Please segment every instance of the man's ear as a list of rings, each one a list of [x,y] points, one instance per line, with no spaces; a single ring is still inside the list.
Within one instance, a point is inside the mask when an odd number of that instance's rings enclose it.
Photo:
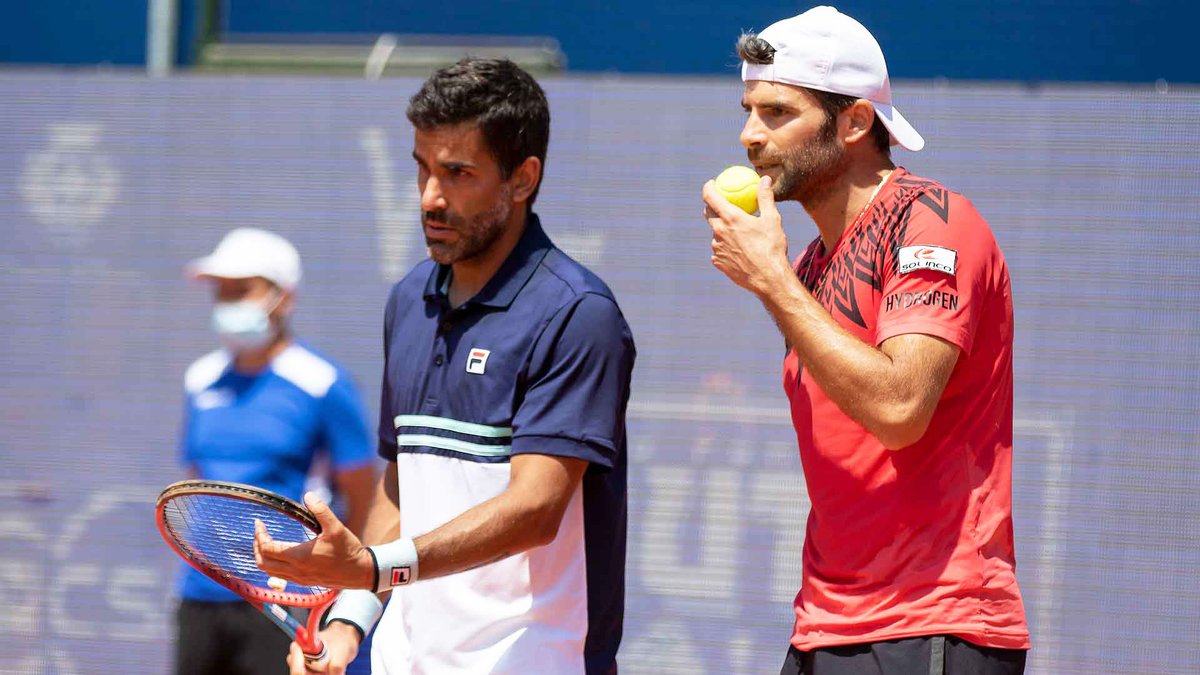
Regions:
[[[279,291],[281,295],[278,304],[272,313],[282,319],[288,319],[294,310],[294,291],[285,290],[280,287]]]
[[[874,123],[876,112],[871,102],[865,99],[858,99],[838,115],[843,119],[842,139],[845,144],[853,144],[869,137]]]
[[[512,198],[515,203],[525,203],[539,186],[542,175],[542,164],[540,159],[534,156],[529,156],[519,165],[515,168],[509,180],[514,189]]]

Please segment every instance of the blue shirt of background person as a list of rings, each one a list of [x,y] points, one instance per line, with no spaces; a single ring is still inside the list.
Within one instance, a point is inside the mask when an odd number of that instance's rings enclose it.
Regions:
[[[265,370],[250,375],[235,370],[233,354],[221,349],[196,360],[186,374],[187,418],[183,440],[183,459],[198,477],[256,485],[299,502],[316,453],[328,452],[335,473],[371,465],[375,448],[365,429],[365,413],[354,386],[344,371],[303,343],[293,343],[271,361]],[[241,598],[190,568],[180,592],[183,598],[207,601],[233,601]]]
[[[292,336],[288,326],[300,273],[299,253],[286,240],[270,232],[247,228],[231,231],[212,254],[188,265],[192,276],[211,282],[216,300],[211,322],[224,347],[196,360],[185,373],[185,414],[181,440],[181,456],[193,477],[251,484],[299,501],[315,458],[324,453],[332,469],[334,488],[344,497],[350,529],[360,529],[375,486],[374,447],[362,402],[347,372],[327,357]],[[206,602],[240,601],[239,597],[188,567],[179,588],[181,599]]]

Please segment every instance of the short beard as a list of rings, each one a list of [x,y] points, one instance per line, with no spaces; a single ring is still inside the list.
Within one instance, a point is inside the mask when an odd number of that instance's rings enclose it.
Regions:
[[[807,207],[818,203],[828,196],[836,182],[845,172],[848,163],[846,149],[836,139],[836,118],[828,117],[812,143],[783,151],[774,156],[752,155],[751,161],[761,162],[765,159],[780,166],[779,178],[772,188],[776,201],[795,200]]]
[[[445,223],[453,228],[459,235],[457,241],[450,243],[425,238],[430,258],[440,265],[451,265],[477,258],[489,251],[505,232],[512,207],[511,198],[511,189],[504,185],[496,203],[488,210],[479,214],[468,220],[447,210],[423,213],[423,220]]]

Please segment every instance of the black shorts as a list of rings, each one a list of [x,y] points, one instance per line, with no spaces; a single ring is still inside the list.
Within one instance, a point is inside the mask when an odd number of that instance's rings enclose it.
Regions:
[[[823,648],[802,652],[793,647],[789,649],[780,673],[784,675],[1021,675],[1025,669],[1026,650],[999,649],[979,646],[953,636],[925,636],[919,637],[870,643]]]
[[[290,639],[263,614],[246,602],[201,602],[184,600],[180,605],[177,614],[177,633],[175,655],[175,675],[288,675],[286,660]]]

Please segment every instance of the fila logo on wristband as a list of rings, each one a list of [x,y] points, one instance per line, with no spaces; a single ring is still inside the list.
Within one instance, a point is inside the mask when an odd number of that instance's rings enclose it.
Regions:
[[[402,567],[392,567],[391,572],[391,577],[390,586],[396,586],[406,585],[410,582],[411,576],[411,568],[407,566]]]
[[[368,547],[375,562],[376,568],[375,583],[377,592],[387,591],[396,587],[411,584],[419,579],[419,563],[413,539],[403,537],[391,543]]]

